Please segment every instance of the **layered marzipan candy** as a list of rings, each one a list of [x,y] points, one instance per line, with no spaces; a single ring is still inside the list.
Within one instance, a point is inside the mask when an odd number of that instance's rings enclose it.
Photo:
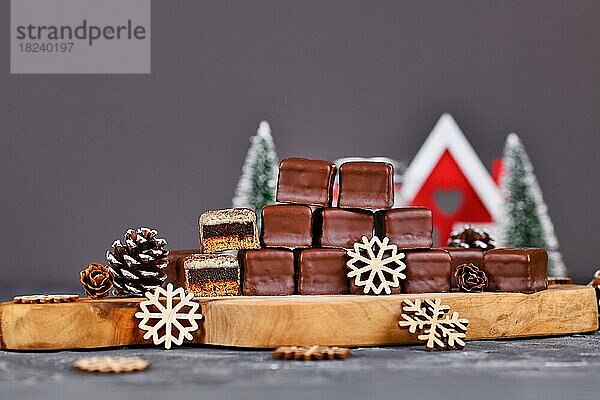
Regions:
[[[194,254],[184,258],[183,263],[186,281],[186,289],[188,293],[192,293],[196,296],[233,296],[241,294],[240,281],[240,270],[237,255],[233,254]]]
[[[237,208],[235,209],[230,209],[207,211],[200,215],[199,220],[199,233],[202,251],[205,253],[213,253],[226,250],[234,250],[251,249],[260,248],[259,244],[256,215],[254,211],[246,208]]]

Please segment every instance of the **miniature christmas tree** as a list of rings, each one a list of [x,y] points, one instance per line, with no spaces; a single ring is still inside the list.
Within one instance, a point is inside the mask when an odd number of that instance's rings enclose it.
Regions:
[[[505,200],[503,224],[503,240],[507,246],[516,247],[538,247],[546,249],[549,257],[548,268],[548,276],[566,276],[567,271],[561,254],[558,250],[558,241],[548,212],[548,208],[543,199],[542,192],[534,173],[533,167],[522,143],[517,135],[513,133],[507,136],[503,157],[503,164],[504,172],[500,183]]]
[[[257,215],[257,221],[260,222],[261,211],[264,206],[275,202],[278,167],[278,159],[271,133],[270,126],[267,121],[261,121],[258,128],[256,135],[250,138],[251,145],[246,156],[245,162],[242,170],[242,174],[238,183],[233,201],[233,207],[246,207],[255,210]]]

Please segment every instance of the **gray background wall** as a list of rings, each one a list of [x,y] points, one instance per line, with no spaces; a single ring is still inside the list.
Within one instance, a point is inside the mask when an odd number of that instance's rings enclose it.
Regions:
[[[173,249],[197,246],[196,217],[204,209],[228,207],[248,144],[260,118],[271,122],[279,155],[331,159],[353,155],[381,155],[410,161],[441,113],[451,111],[486,165],[500,155],[507,132],[519,132],[537,169],[569,269],[578,281],[586,282],[599,263],[598,229],[599,213],[598,163],[600,115],[600,2],[591,1],[280,1],[152,1],[152,75],[9,75],[9,0],[0,3],[0,106],[0,283],[7,285],[47,284],[77,287],[78,271],[92,260],[102,261],[105,249],[130,226],[149,225],[157,228]]]

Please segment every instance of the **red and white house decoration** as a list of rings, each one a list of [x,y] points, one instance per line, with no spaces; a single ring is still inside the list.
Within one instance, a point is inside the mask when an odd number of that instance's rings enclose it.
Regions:
[[[500,190],[453,118],[450,114],[443,114],[406,171],[401,191],[402,197],[406,204],[424,206],[432,209],[434,216],[434,223],[439,245],[445,245],[452,230],[464,224],[472,224],[494,230],[494,223],[500,220],[503,202]]]

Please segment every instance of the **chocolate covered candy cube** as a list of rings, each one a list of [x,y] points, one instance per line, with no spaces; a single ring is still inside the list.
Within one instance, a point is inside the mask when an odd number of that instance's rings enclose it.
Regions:
[[[339,169],[339,195],[338,206],[344,208],[388,209],[392,207],[394,202],[393,165],[381,162],[356,161],[358,162],[347,162],[342,164]]]
[[[195,254],[183,258],[183,264],[186,280],[186,289],[188,293],[192,293],[196,296],[231,296],[240,294],[240,270],[237,255],[227,254]]]
[[[306,158],[286,158],[280,162],[276,199],[278,202],[324,206],[331,206],[332,199],[333,185],[336,172],[336,165],[327,161],[304,159]]]
[[[256,222],[256,215],[253,210],[242,208],[230,209],[207,211],[200,215],[199,220],[199,231],[201,247],[204,253],[212,253],[225,250],[235,250],[259,248],[258,233]]]
[[[536,248],[501,248],[486,251],[484,255],[484,263],[483,267],[488,279],[488,291],[532,293],[547,289],[547,267],[548,257],[547,253],[544,249]]]
[[[316,242],[320,247],[352,248],[355,242],[360,242],[363,235],[372,238],[374,229],[374,213],[368,210],[351,209],[329,208],[323,208],[318,212],[317,227],[315,234]]]
[[[266,295],[264,296],[285,295],[293,295],[295,292],[295,279],[294,254],[292,250],[282,249],[261,249],[259,250],[248,250],[244,252],[242,257],[244,269],[243,288],[243,294],[247,296]]]
[[[456,281],[454,274],[456,269],[459,265],[471,263],[478,267],[480,270],[484,270],[483,265],[484,252],[482,249],[474,248],[448,247],[443,248],[450,253],[452,260],[451,283],[452,289],[457,288]]]
[[[319,248],[301,250],[298,257],[298,294],[305,295],[322,295],[345,294],[349,293],[346,262],[349,260],[345,249]]]
[[[432,211],[424,207],[406,207],[380,211],[377,213],[379,222],[378,227],[378,236],[383,237],[388,237],[391,243],[396,244],[400,249],[421,248],[428,248],[432,246],[433,242],[432,234],[433,230]]]
[[[287,205],[277,204],[263,207],[262,214],[262,226],[261,241],[263,246],[270,247],[303,248],[312,246],[313,237],[313,211],[310,206],[302,205]]]
[[[430,249],[426,250],[414,250],[405,252],[406,256],[404,260],[406,267],[405,273],[406,279],[402,281],[402,289],[404,293],[432,293],[447,292],[451,291],[451,282],[452,262],[450,253],[442,249]]]

